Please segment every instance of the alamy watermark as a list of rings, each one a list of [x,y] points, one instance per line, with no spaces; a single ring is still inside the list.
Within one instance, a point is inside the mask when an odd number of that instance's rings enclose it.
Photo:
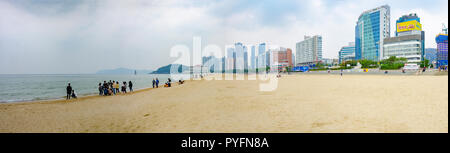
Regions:
[[[189,47],[185,45],[175,45],[170,50],[170,57],[176,58],[170,69],[170,77],[175,80],[201,80],[199,79],[208,80],[222,80],[229,81],[238,80],[261,81],[259,88],[260,91],[273,91],[277,89],[278,85],[278,68],[274,70],[273,65],[278,66],[277,58],[273,58],[270,54],[267,54],[265,48],[262,54],[255,55],[257,51],[254,47],[252,53],[250,48],[241,44],[240,46],[225,46],[225,50],[214,44],[209,44],[202,48],[202,37],[193,37],[192,52]]]

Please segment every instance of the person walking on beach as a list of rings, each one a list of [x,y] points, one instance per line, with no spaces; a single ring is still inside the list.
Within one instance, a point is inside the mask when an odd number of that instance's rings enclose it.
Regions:
[[[133,93],[133,87],[132,89],[133,85],[131,81],[129,81],[129,85],[128,85],[131,93],[132,91]]]
[[[340,75],[343,76],[343,69],[340,70]]]
[[[159,81],[157,77],[156,79],[156,87],[157,89],[159,85]]]
[[[154,78],[152,81],[152,87],[155,88],[155,86],[156,82]]]
[[[66,99],[70,99],[71,97],[72,92],[72,88],[70,83],[69,81],[67,88],[66,86],[66,90],[67,96],[66,94]]]

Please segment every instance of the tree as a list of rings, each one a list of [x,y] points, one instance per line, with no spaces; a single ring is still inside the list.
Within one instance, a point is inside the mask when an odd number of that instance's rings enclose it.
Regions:
[[[288,67],[285,67],[286,72],[291,72],[291,66],[286,66]]]
[[[358,62],[361,64],[361,68],[374,68],[378,67],[378,65],[376,61],[365,59],[361,60]]]
[[[345,68],[347,68],[347,65],[350,65],[352,67],[357,65],[358,61],[354,60],[349,60],[351,61],[346,61],[340,64],[339,66]]]
[[[403,67],[406,62],[407,64],[407,59],[402,57],[400,58],[394,57],[396,56],[392,56],[387,59],[385,59],[380,62],[381,64],[381,69],[384,70],[393,69],[393,70],[402,68]]]
[[[323,68],[325,66],[324,63],[322,63],[321,61],[316,64],[316,68],[319,69]]]
[[[423,62],[422,60],[420,65],[423,69],[425,67],[429,67],[430,65],[430,61],[428,59],[424,59]]]

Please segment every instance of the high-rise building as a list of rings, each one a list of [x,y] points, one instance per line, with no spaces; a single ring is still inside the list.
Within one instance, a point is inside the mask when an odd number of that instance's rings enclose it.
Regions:
[[[243,69],[241,70],[246,70],[247,68],[247,71],[249,67],[248,64],[249,66],[248,54],[248,50],[247,46],[243,46]]]
[[[296,46],[296,65],[298,66],[311,64],[319,62],[322,60],[322,36],[318,35],[314,35],[316,36],[305,36],[303,41],[297,43]]]
[[[414,13],[408,15],[404,15],[397,20],[396,23],[396,34],[395,36],[409,35],[416,34],[420,34],[424,31],[422,31],[422,26],[420,22],[420,18]]]
[[[425,51],[424,58],[429,60],[430,64],[434,64],[436,63],[437,55],[437,49],[435,48],[426,48]]]
[[[276,49],[270,50],[271,58],[271,63],[270,67],[272,71],[278,71],[276,72],[283,71],[287,68],[285,67],[293,67],[292,56],[292,50],[289,48],[285,48],[281,47]]]
[[[255,51],[256,47],[255,46],[251,46],[251,60],[250,58],[251,64],[251,69],[255,69],[256,67],[256,56],[257,58],[256,53],[256,49]]]
[[[326,65],[327,66],[333,66],[335,59],[329,58],[323,58],[322,60],[322,64]]]
[[[265,59],[264,68],[271,65],[271,60],[273,57],[271,54],[272,50],[270,48],[265,54]]]
[[[256,58],[256,62],[257,68],[265,68],[266,64],[266,56],[265,58],[266,53],[265,55],[266,49],[266,45],[265,43],[261,43],[260,45],[259,43],[258,50],[258,54]]]
[[[390,37],[384,39],[383,50],[383,59],[386,59],[392,56],[398,57],[402,57],[407,59],[409,63],[420,63],[423,59],[425,51],[425,36],[422,30],[422,26],[420,23],[420,18],[415,14],[408,14],[410,15],[405,15],[399,18],[396,23],[396,37]]]
[[[233,48],[227,48],[226,60],[225,61],[226,65],[225,70],[233,70],[235,66],[234,63],[235,65],[235,49]]]
[[[390,8],[388,5],[384,5],[364,12],[359,16],[355,29],[355,57],[357,60],[364,59],[379,61],[383,56],[383,39],[390,37]]]
[[[265,53],[266,49],[266,43],[261,43],[260,45],[259,43],[258,51],[258,55],[261,55]]]
[[[411,35],[407,35],[395,37],[388,38],[384,39],[384,44],[383,46],[384,50],[384,54],[383,58],[386,59],[393,56],[406,58],[408,63],[420,63],[423,59],[424,48],[423,45],[423,40],[424,36],[420,34],[419,35],[415,34]]]
[[[437,50],[437,67],[444,66],[448,66],[448,34],[440,34],[436,36]]]
[[[245,61],[246,61],[244,57],[244,48],[246,48],[242,43],[238,42],[236,43],[235,44],[235,59],[234,63],[235,61],[235,66],[234,70],[238,73],[239,73],[243,72],[245,65]]]
[[[340,51],[339,52],[339,59],[338,63],[342,63],[346,61],[356,60],[355,59],[355,44],[356,43],[352,42],[347,46],[342,47]]]

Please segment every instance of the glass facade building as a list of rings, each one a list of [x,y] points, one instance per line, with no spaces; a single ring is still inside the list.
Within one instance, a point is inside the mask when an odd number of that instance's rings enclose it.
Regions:
[[[377,61],[381,59],[383,51],[382,47],[384,38],[390,37],[390,8],[388,5],[384,5],[364,12],[359,16],[355,30],[355,59],[359,60],[360,59],[365,59]]]
[[[349,45],[347,46],[342,47],[340,51],[339,52],[339,61],[337,62],[342,63],[346,61],[355,60],[355,43],[349,43]]]
[[[446,34],[440,34],[436,37],[437,49],[437,67],[444,66],[448,66],[448,35]]]
[[[251,46],[251,60],[250,58],[251,62],[251,68],[254,69],[256,68],[256,58],[257,56],[256,55],[255,46]]]
[[[266,50],[266,43],[261,43],[260,45],[259,43],[258,50],[258,55],[256,57],[256,64],[257,68],[262,68],[266,66],[265,54]]]
[[[431,64],[432,62],[433,64],[436,63],[437,55],[437,49],[435,48],[426,48],[425,51],[424,58],[429,60]]]

